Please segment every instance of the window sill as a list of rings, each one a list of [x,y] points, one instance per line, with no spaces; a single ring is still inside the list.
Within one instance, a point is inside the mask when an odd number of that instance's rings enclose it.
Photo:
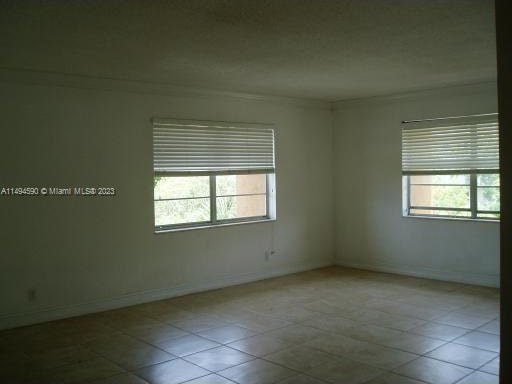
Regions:
[[[207,223],[203,225],[199,225],[176,227],[164,227],[160,229],[155,229],[153,233],[158,234],[173,232],[178,232],[194,230],[214,229],[214,228],[234,226],[240,225],[251,224],[257,224],[259,223],[274,222],[278,220],[274,218],[257,218],[253,220],[234,221],[230,222],[224,222],[216,224]]]
[[[500,224],[500,219],[496,220],[481,218],[476,218],[478,219],[459,217],[461,218],[453,217],[429,216],[423,215],[402,215],[402,218],[422,219],[433,220],[446,220],[453,221],[474,222],[480,222],[491,223]]]

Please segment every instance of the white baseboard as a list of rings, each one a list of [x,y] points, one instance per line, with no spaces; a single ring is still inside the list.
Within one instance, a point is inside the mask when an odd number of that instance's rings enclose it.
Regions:
[[[500,284],[500,278],[499,274],[468,273],[469,272],[458,272],[442,270],[426,268],[419,268],[415,267],[380,263],[363,263],[341,260],[336,260],[336,265],[341,266],[359,269],[390,273],[430,279],[463,283],[498,288]]]
[[[114,309],[190,294],[255,281],[325,267],[332,266],[333,262],[325,262],[307,263],[283,267],[270,271],[262,271],[246,273],[233,276],[227,276],[207,281],[185,284],[162,289],[144,291],[131,293],[116,297],[96,300],[68,306],[48,308],[40,310],[9,314],[0,314],[0,330],[66,318]]]

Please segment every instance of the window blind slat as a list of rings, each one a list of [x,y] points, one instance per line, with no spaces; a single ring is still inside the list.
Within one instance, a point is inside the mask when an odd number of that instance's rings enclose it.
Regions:
[[[275,168],[274,155],[274,134],[273,129],[265,125],[243,124],[236,123],[195,121],[164,119],[153,119],[153,148],[154,168],[155,172],[183,173],[190,172],[203,172],[210,173],[230,171],[264,172],[273,173]]]
[[[444,127],[430,128],[425,129],[421,128],[413,129],[415,128],[405,128],[405,130],[408,130],[409,135],[414,136],[429,134],[442,134],[444,135],[453,133],[464,132],[472,132],[476,126],[480,131],[493,131],[498,124],[493,124],[491,125],[476,125],[471,127],[463,126],[456,128],[451,127],[449,128]]]
[[[499,144],[497,119],[489,118],[483,121],[462,121],[458,124],[451,123],[446,125],[434,124],[429,122],[405,126],[402,130],[402,174],[411,174],[416,172],[437,171],[444,171],[448,170],[455,171],[482,171],[499,169]]]

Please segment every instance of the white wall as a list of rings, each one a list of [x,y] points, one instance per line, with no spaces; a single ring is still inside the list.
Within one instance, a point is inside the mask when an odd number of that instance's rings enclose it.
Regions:
[[[336,233],[337,264],[449,280],[495,286],[499,285],[499,223],[432,219],[402,218],[401,149],[401,120],[497,112],[496,84],[482,84],[472,86],[456,87],[397,96],[336,103],[334,113]]]
[[[132,91],[138,85],[95,80],[59,79],[65,87],[47,85],[53,81],[27,79],[40,85],[6,81],[6,77],[23,81],[24,74],[6,74],[0,85],[2,138],[0,142],[0,186],[111,186],[117,189],[117,195],[111,198],[73,197],[0,197],[1,220],[0,297],[0,328],[78,314],[151,300],[203,289],[333,264],[334,251],[333,226],[332,118],[329,104],[273,98],[239,96],[210,92],[170,91],[164,87]],[[152,132],[149,119],[153,116],[215,120],[275,123],[276,131],[277,189],[277,221],[173,233],[153,234]],[[26,293],[31,287],[37,290],[37,299],[30,303]],[[276,253],[269,262],[265,260],[264,252],[273,247]]]
[[[0,71],[0,104],[2,108],[0,186],[114,186],[118,192],[113,198],[41,197],[0,197],[1,242],[0,267],[0,328],[24,324],[122,306],[145,301],[332,264],[335,251],[337,264],[487,285],[499,285],[499,223],[406,218],[401,217],[400,131],[402,119],[493,112],[497,110],[495,84],[461,87],[389,97],[335,103],[331,112],[328,104],[287,99],[194,90],[134,83]],[[217,120],[276,123],[278,221],[162,234],[153,233],[152,172],[152,140],[149,120],[152,116]],[[36,288],[37,300],[28,301],[27,291]],[[276,254],[266,262],[264,252],[274,247]]]

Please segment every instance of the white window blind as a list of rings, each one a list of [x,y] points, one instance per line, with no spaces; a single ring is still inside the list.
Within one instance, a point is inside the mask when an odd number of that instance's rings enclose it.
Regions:
[[[274,132],[270,125],[185,120],[163,119],[153,119],[153,140],[154,168],[155,172],[170,173],[208,174],[221,173],[273,173],[275,169],[274,156]]]
[[[406,175],[411,174],[453,173],[466,172],[482,172],[497,171],[499,167],[499,152],[498,125],[497,116],[477,119],[456,119],[442,122],[428,121],[404,125],[402,132],[402,173]]]

